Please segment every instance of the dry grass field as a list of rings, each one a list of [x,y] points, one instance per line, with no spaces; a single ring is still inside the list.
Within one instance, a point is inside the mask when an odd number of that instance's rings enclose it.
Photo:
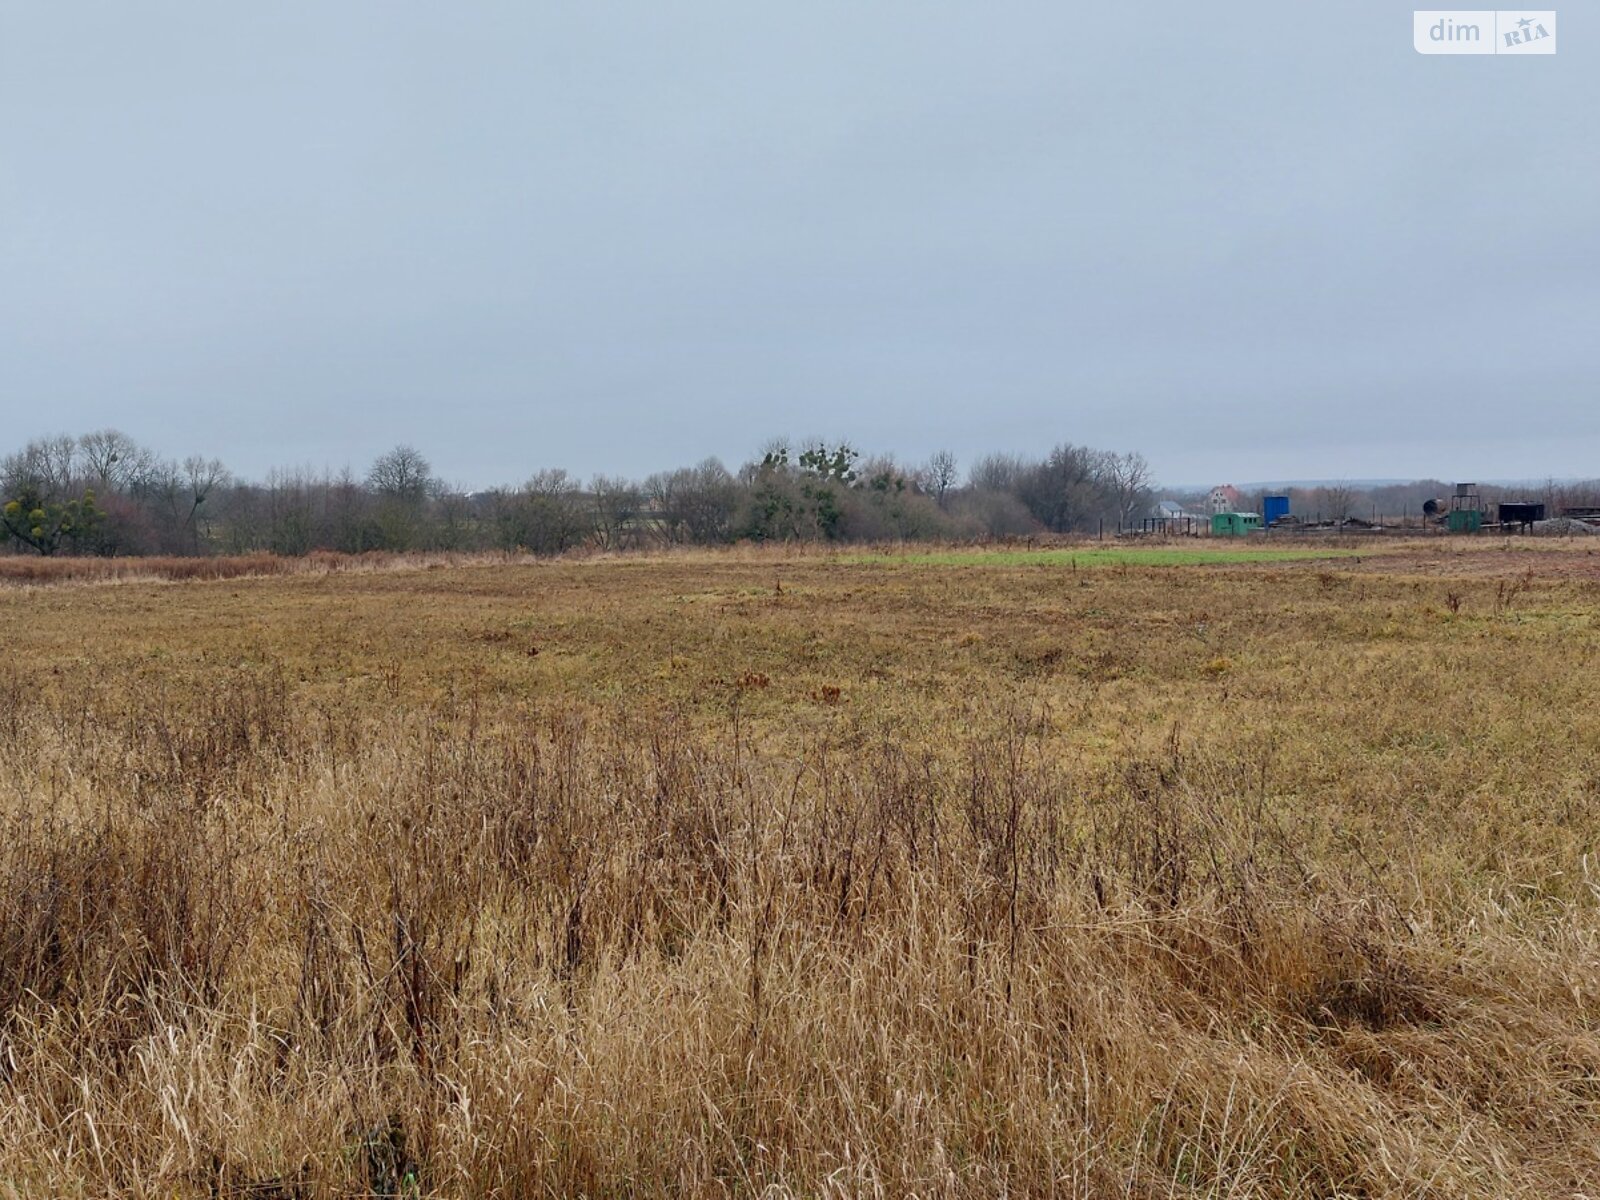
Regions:
[[[1323,558],[1215,561],[1090,554],[711,552],[534,563],[425,563],[181,580],[22,577],[0,591],[0,1197],[610,1196],[1600,1197],[1600,555],[1585,545],[1433,542]]]

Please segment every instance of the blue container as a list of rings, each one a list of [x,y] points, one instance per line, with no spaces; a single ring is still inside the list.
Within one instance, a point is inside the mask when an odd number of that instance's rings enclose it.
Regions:
[[[1288,495],[1268,495],[1263,498],[1263,525],[1270,526],[1280,519],[1288,516],[1290,512],[1290,503]]]

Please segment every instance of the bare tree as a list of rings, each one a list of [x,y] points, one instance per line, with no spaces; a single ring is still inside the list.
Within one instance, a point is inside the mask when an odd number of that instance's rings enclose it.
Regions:
[[[1102,487],[1113,506],[1119,526],[1127,526],[1148,513],[1153,497],[1152,488],[1153,474],[1147,461],[1137,451],[1123,454],[1109,453],[1102,456],[1099,463]]]
[[[580,543],[592,531],[593,519],[573,479],[562,469],[539,470],[520,490],[494,492],[489,500],[501,545],[508,549],[521,549],[537,554],[557,554]]]
[[[1328,515],[1334,522],[1342,522],[1351,515],[1355,499],[1355,490],[1346,482],[1342,481],[1324,488],[1322,498]]]
[[[118,430],[107,428],[83,435],[78,441],[84,467],[94,487],[103,493],[124,490],[147,471],[152,457],[150,452],[139,446],[132,438]]]
[[[1064,442],[1055,447],[1044,461],[1023,476],[1016,486],[1017,493],[1037,521],[1053,532],[1069,532],[1087,521],[1096,506],[1098,495],[1095,454],[1087,448]]]
[[[598,475],[591,481],[590,490],[595,504],[595,532],[602,546],[613,548],[620,546],[636,533],[636,525],[644,500],[643,491],[637,484],[624,478]]]
[[[210,524],[205,505],[217,489],[226,485],[230,477],[225,465],[217,458],[205,459],[199,456],[190,456],[184,460],[182,467],[188,511],[183,523],[188,527],[194,550],[198,552],[201,540],[201,525],[205,525],[207,541],[210,536]]]
[[[273,470],[268,474],[266,488],[267,546],[278,554],[305,554],[313,547],[315,539],[314,515],[311,496],[313,486],[305,473],[297,471]]]
[[[49,498],[62,497],[73,489],[78,461],[77,441],[68,434],[33,440],[20,451],[8,456],[0,466],[0,481],[7,491],[19,491],[25,486],[35,489],[42,495]]]
[[[420,505],[427,497],[431,483],[431,467],[427,459],[411,445],[402,444],[381,456],[375,461],[368,474],[368,484],[378,496],[412,505]]]
[[[402,550],[415,548],[423,541],[425,508],[434,487],[430,465],[425,457],[413,447],[402,444],[381,456],[375,461],[368,474],[368,486],[377,499],[372,527],[377,545],[385,549]]]
[[[463,487],[436,480],[431,484],[432,518],[429,523],[429,541],[435,548],[443,550],[460,550],[469,547],[473,524],[471,499]]]
[[[739,483],[718,458],[708,458],[696,466],[657,474],[646,481],[651,510],[659,536],[670,542],[716,543],[730,539],[739,495]]]
[[[994,492],[1015,492],[1026,476],[1036,468],[1037,464],[1018,455],[1006,454],[990,454],[976,460],[969,474],[969,484],[975,489]]]
[[[947,450],[938,450],[931,456],[923,472],[927,490],[942,510],[947,506],[947,496],[958,480],[958,463],[955,455]]]
[[[336,548],[348,553],[357,553],[379,548],[383,535],[381,527],[373,518],[371,496],[347,466],[326,485],[329,520]]]

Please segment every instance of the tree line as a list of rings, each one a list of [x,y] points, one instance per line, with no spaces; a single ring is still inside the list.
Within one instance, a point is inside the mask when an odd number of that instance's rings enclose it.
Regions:
[[[1150,467],[1137,452],[1113,453],[1062,442],[1041,457],[989,454],[965,471],[949,451],[908,466],[887,455],[868,456],[850,442],[775,442],[734,471],[715,458],[639,479],[601,474],[584,482],[562,469],[539,469],[519,485],[471,492],[440,480],[421,451],[403,444],[378,457],[365,473],[278,469],[257,480],[239,479],[217,457],[164,458],[117,429],[37,439],[0,460],[0,543],[9,553],[101,555],[177,555],[444,550],[501,550],[553,554],[584,545],[603,548],[752,541],[876,541],[1086,532],[1130,526],[1149,513],[1155,500]]]

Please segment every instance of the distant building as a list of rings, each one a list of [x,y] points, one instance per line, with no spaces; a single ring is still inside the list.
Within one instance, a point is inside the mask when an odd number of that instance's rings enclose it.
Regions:
[[[1238,511],[1241,501],[1241,495],[1237,488],[1230,484],[1214,487],[1209,494],[1207,502],[1208,511],[1213,515]]]
[[[1203,520],[1206,515],[1189,510],[1181,502],[1173,500],[1163,500],[1158,503],[1157,513],[1159,517],[1171,520],[1181,520],[1187,518]]]

